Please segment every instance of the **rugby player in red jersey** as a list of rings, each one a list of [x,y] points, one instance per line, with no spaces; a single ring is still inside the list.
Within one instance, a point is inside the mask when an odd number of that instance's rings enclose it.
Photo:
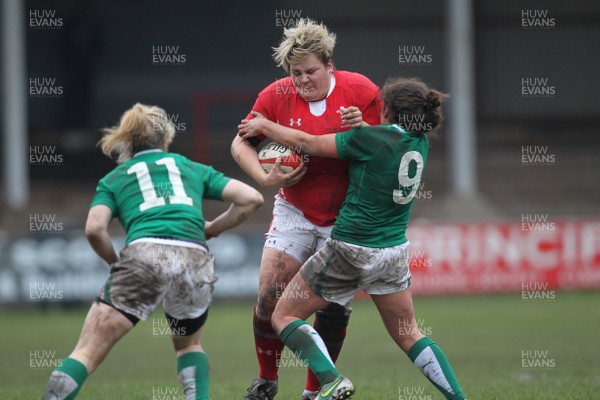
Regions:
[[[348,186],[348,161],[312,157],[291,173],[284,173],[276,167],[268,174],[260,166],[255,148],[264,137],[260,137],[255,141],[246,141],[236,135],[231,148],[233,157],[243,170],[263,187],[280,187],[274,202],[273,219],[266,235],[260,270],[258,301],[254,311],[253,322],[256,350],[260,371],[244,398],[248,400],[272,400],[278,391],[277,374],[279,361],[284,346],[271,324],[271,316],[279,298],[290,281],[307,259],[321,248],[329,237]],[[274,50],[274,60],[290,75],[271,84],[260,93],[251,111],[260,113],[269,120],[316,135],[320,135],[342,131],[365,124],[369,125],[378,124],[381,109],[379,88],[366,77],[357,73],[335,70],[332,57],[336,37],[323,25],[307,19],[299,21],[295,27],[285,30],[282,42]],[[345,337],[350,309],[333,304],[316,313],[314,327],[322,337],[333,360],[337,358]],[[302,399],[312,399],[318,394],[320,383],[310,371]],[[246,118],[250,119],[254,117],[250,112]]]

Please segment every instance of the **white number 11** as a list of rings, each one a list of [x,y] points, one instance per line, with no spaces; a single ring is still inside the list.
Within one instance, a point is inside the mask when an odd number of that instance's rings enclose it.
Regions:
[[[164,206],[166,203],[164,197],[158,197],[152,182],[148,167],[145,162],[139,162],[130,167],[127,171],[128,174],[135,173],[144,200],[139,207],[141,212],[157,206]],[[173,158],[167,157],[156,161],[156,165],[163,165],[167,168],[169,180],[173,191],[173,195],[168,197],[170,204],[183,204],[193,206],[193,199],[187,195],[184,189],[181,174]]]

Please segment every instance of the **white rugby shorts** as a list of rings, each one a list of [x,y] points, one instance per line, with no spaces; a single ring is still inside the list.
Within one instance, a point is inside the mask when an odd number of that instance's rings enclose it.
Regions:
[[[310,256],[323,247],[327,239],[330,237],[332,226],[319,226],[314,224],[305,218],[301,210],[289,203],[284,199],[276,195],[273,210],[273,218],[269,230],[265,235],[265,248],[273,248],[292,256],[302,264],[306,262]]]

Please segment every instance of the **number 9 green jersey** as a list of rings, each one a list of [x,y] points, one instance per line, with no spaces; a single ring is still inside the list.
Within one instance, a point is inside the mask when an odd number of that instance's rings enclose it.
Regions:
[[[202,211],[202,199],[221,200],[222,191],[230,179],[209,166],[194,162],[179,154],[163,152],[159,150],[148,150],[139,153],[116,168],[99,181],[91,206],[102,204],[110,208],[114,217],[119,219],[127,234],[126,244],[141,237],[168,237],[176,239],[201,242],[205,240],[204,228],[205,222]]]
[[[367,247],[383,248],[398,245],[407,241],[405,234],[409,221],[413,200],[419,189],[423,170],[428,154],[428,136],[407,132],[396,124],[391,124],[353,129],[336,134],[336,147],[340,158],[351,161],[349,172],[349,187],[334,226],[331,237],[342,241]]]

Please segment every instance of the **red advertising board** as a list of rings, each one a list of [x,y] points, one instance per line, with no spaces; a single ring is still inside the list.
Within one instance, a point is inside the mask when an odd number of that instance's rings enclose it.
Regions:
[[[600,220],[564,220],[550,221],[537,215],[524,216],[523,221],[457,224],[451,223],[446,224],[412,223],[407,233],[410,242],[411,270],[413,277],[411,285],[415,294],[477,293],[531,291],[546,289],[585,289],[600,288]]]

